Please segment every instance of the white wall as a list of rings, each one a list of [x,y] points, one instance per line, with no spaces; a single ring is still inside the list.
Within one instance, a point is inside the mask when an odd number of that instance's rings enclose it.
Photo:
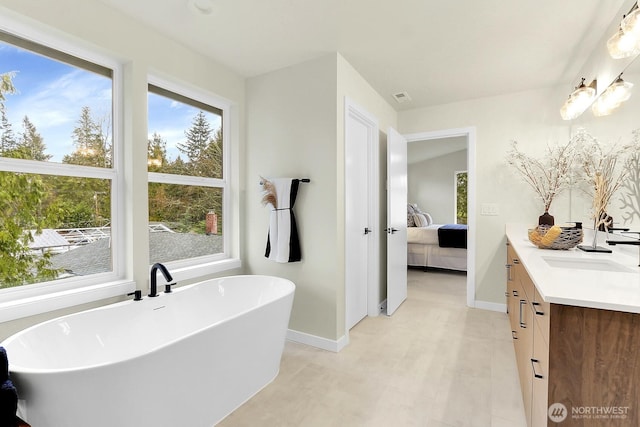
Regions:
[[[417,203],[421,210],[429,213],[436,224],[451,224],[456,222],[455,201],[456,188],[455,181],[455,172],[467,171],[467,150],[460,150],[455,152],[421,161],[410,163],[408,167],[408,203]]]
[[[337,323],[336,288],[341,284],[340,268],[337,214],[338,199],[336,190],[338,169],[336,138],[336,55],[328,55],[321,58],[252,78],[247,80],[247,144],[245,169],[243,173],[247,184],[244,197],[246,225],[244,258],[247,271],[253,274],[270,274],[290,279],[297,285],[289,329],[335,340]],[[261,175],[267,177],[306,177],[312,179],[310,183],[300,185],[294,211],[296,215],[302,254],[302,262],[282,264],[271,261],[264,257],[269,215],[268,209],[260,205],[261,193],[258,183]]]
[[[384,126],[395,125],[395,112],[359,75],[339,54],[330,54],[323,57],[252,78],[247,81],[247,136],[246,167],[243,175],[247,183],[244,198],[247,228],[244,257],[248,271],[253,274],[273,274],[291,279],[297,286],[289,329],[336,342],[344,335],[345,324],[344,313],[344,96],[348,96],[379,119]],[[312,183],[301,185],[295,209],[302,248],[302,262],[279,264],[264,258],[269,213],[260,204],[260,190],[258,184],[260,175],[268,176],[309,177]]]
[[[478,216],[476,242],[476,300],[494,303],[504,303],[504,263],[506,259],[504,229],[506,222],[525,222],[535,226],[543,208],[531,189],[509,169],[504,159],[511,140],[518,140],[521,149],[532,154],[541,153],[546,145],[567,141],[569,137],[569,126],[560,119],[558,106],[548,101],[559,89],[551,88],[472,100],[401,112],[398,119],[401,132],[406,134],[474,126],[477,130],[476,188],[477,192],[477,213],[484,202],[497,204],[499,212],[497,216]],[[568,221],[568,200],[562,197],[553,204],[551,211],[558,222]]]
[[[31,0],[0,0],[0,10],[3,27],[29,29],[29,34],[35,31],[42,34],[46,42],[56,37],[69,46],[79,46],[94,52],[99,52],[120,62],[124,68],[124,158],[125,180],[129,183],[125,202],[135,214],[126,219],[127,239],[127,277],[135,280],[139,289],[146,289],[148,285],[148,271],[149,261],[147,239],[147,129],[146,122],[147,100],[147,77],[150,72],[209,92],[228,99],[232,104],[231,152],[236,164],[230,166],[237,172],[243,134],[244,79],[219,64],[136,22],[96,0],[58,0],[54,2]],[[72,312],[80,308],[72,308],[54,313],[0,325],[0,337],[4,337],[18,329],[60,314]],[[238,257],[239,223],[235,220],[230,238],[234,246],[234,254]],[[232,175],[232,189],[237,190],[239,186],[239,174]],[[239,210],[239,201],[235,198],[233,208],[236,214]],[[105,304],[105,300],[89,306]]]

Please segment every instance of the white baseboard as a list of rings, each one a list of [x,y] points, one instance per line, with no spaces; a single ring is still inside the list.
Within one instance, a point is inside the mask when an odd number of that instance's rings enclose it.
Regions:
[[[348,338],[345,334],[337,340],[332,340],[325,338],[290,329],[288,328],[286,338],[291,341],[311,346],[325,350],[334,352],[338,352],[344,348],[348,343]]]
[[[483,301],[476,300],[475,303],[474,307],[480,309],[501,312],[506,313],[506,304],[504,303],[498,303]]]

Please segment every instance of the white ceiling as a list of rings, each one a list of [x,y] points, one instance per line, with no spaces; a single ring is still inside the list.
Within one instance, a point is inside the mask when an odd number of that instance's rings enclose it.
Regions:
[[[596,43],[626,1],[622,0],[482,0],[393,0],[213,0],[214,12],[210,15],[196,15],[187,6],[187,0],[100,0],[225,65],[245,77],[255,76],[333,52],[338,52],[382,95],[398,110],[410,109],[567,83],[567,92],[577,83],[573,81]],[[397,104],[391,95],[401,91],[409,92],[412,102]]]

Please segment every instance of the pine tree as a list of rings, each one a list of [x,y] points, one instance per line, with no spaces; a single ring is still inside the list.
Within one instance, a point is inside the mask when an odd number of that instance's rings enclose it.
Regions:
[[[18,141],[17,146],[18,151],[22,153],[21,158],[43,161],[48,161],[52,156],[45,153],[46,147],[42,137],[38,132],[34,124],[29,120],[28,116],[25,116],[22,123],[23,129]]]
[[[111,167],[110,145],[107,137],[103,131],[99,123],[95,121],[91,114],[90,108],[86,106],[82,108],[78,126],[73,130],[72,135],[75,150],[72,154],[64,156],[63,163],[100,167]]]
[[[0,156],[7,156],[15,147],[15,138],[10,124],[7,117],[4,103],[5,99],[5,94],[14,94],[17,92],[12,80],[15,75],[15,72],[7,72],[9,73],[0,74],[0,152]]]
[[[166,141],[155,131],[151,139],[148,140],[148,170],[151,172],[159,172],[163,170],[163,167],[166,167],[168,163],[166,155]]]
[[[58,272],[50,267],[50,255],[46,253],[42,255],[33,254],[28,246],[33,240],[32,232],[39,233],[44,225],[44,218],[41,214],[43,200],[45,196],[45,189],[41,178],[36,175],[8,172],[0,172],[0,287],[9,287],[49,279],[54,279]],[[1,74],[0,79],[0,109],[3,114],[3,132],[8,129],[4,122],[6,118],[4,102],[6,93],[16,93],[12,83],[13,74]],[[4,156],[13,153],[3,151],[0,155]]]
[[[197,115],[194,117],[191,128],[185,132],[186,142],[177,144],[178,149],[187,156],[188,162],[192,164],[192,166],[196,164],[209,144],[212,131],[211,127],[204,114],[203,111],[199,111]]]
[[[57,177],[55,187],[58,191],[58,198],[70,202],[70,206],[77,206],[77,209],[73,208],[65,212],[63,222],[70,222],[74,218],[85,217],[82,213],[87,211],[86,207],[90,206],[93,213],[92,224],[82,224],[88,226],[101,226],[110,220],[110,184],[107,180],[69,177]],[[86,106],[82,108],[77,127],[72,131],[72,137],[75,148],[74,152],[64,156],[62,162],[72,164],[97,167],[111,167],[111,149],[106,134],[96,120],[92,117],[90,108]]]
[[[7,157],[17,157],[15,151],[17,147],[17,142],[13,131],[12,126],[7,117],[5,108],[3,103],[0,109],[0,155]]]

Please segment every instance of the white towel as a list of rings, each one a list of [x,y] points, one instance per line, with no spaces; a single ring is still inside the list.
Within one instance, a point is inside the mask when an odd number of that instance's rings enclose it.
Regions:
[[[272,184],[275,189],[276,197],[276,207],[269,203],[269,207],[271,208],[267,243],[265,257],[277,262],[284,263],[299,261],[301,260],[301,254],[296,222],[292,208],[297,194],[299,180],[290,178],[275,178],[267,180]]]

